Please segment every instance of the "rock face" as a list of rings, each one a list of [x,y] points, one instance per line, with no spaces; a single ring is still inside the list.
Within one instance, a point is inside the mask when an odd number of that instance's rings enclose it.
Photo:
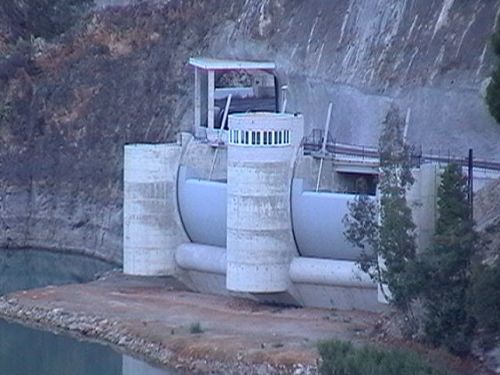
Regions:
[[[427,151],[466,155],[466,148],[473,147],[478,158],[500,158],[500,128],[489,115],[480,91],[495,64],[489,42],[500,6],[499,0],[438,0],[428,1],[392,0],[306,1],[292,0],[232,2],[179,0],[140,2],[135,1],[97,0],[93,9],[69,7],[66,13],[50,13],[50,24],[57,24],[57,30],[41,31],[26,20],[32,20],[32,2],[15,0],[11,8],[0,5],[0,113],[0,246],[57,248],[97,254],[120,262],[122,247],[122,164],[124,143],[172,141],[178,129],[189,129],[192,116],[191,99],[192,71],[185,65],[189,57],[199,55],[228,58],[274,60],[278,66],[279,83],[288,85],[289,110],[303,112],[308,129],[323,127],[328,102],[334,102],[332,135],[340,142],[376,145],[380,124],[390,103],[395,101],[404,113],[410,108],[409,140]],[[25,20],[19,25],[11,20]]]

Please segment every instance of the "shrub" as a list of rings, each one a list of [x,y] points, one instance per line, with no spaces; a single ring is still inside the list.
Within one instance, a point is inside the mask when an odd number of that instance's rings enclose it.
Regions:
[[[468,313],[467,302],[467,296],[470,283],[470,270],[471,258],[477,245],[477,235],[473,228],[473,221],[470,216],[470,208],[467,198],[467,183],[459,165],[449,164],[442,174],[442,180],[438,193],[438,209],[439,215],[436,225],[433,245],[421,255],[419,273],[423,276],[421,280],[421,294],[423,305],[425,309],[424,328],[427,340],[437,346],[443,345],[453,353],[461,355],[469,352],[474,325],[474,318]]]
[[[320,366],[320,373],[323,375],[446,375],[450,373],[434,368],[422,360],[414,353],[398,350],[383,350],[370,346],[365,346],[360,348],[356,348],[350,343],[333,340],[319,343],[318,347],[322,362]]]
[[[193,334],[203,333],[203,330],[199,322],[195,322],[190,325],[189,330],[190,333]]]
[[[500,124],[500,64],[497,64],[496,68],[492,75],[491,80],[487,88],[486,95],[486,102],[490,113],[495,119]]]
[[[491,77],[491,81],[487,88],[486,97],[486,102],[491,115],[495,118],[498,123],[500,123],[500,62],[497,62],[495,70]],[[500,57],[500,29],[498,28],[492,36],[492,42],[494,53],[496,54],[497,58]]]
[[[479,266],[474,270],[470,294],[470,309],[477,321],[478,326],[490,333],[494,333],[500,331],[500,260],[499,260],[492,266],[487,266],[483,265]]]

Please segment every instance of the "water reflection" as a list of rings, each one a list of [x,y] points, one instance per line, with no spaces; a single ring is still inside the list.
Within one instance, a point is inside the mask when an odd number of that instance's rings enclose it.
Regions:
[[[0,375],[156,375],[170,375],[174,373],[155,368],[143,362],[128,356],[123,356],[106,346],[93,343],[79,341],[71,338],[10,323],[0,319]],[[110,264],[86,257],[33,250],[0,250],[0,295],[15,291],[47,286],[91,281],[98,275],[113,268]]]
[[[60,374],[83,375],[169,375],[173,373],[158,369],[128,356],[123,356],[108,347],[93,343],[83,342],[67,337],[33,329],[0,320],[0,373],[11,375],[56,375]]]
[[[169,372],[161,369],[156,368],[134,358],[123,354],[122,363],[122,375],[162,375],[173,374],[173,372]]]
[[[121,375],[121,356],[114,352],[110,348],[89,343],[81,342],[66,337],[32,329],[15,324],[0,321],[0,373],[14,375],[25,375],[32,374],[45,375],[68,374],[86,374]]]
[[[113,266],[105,262],[87,257],[75,255],[65,255],[58,253],[36,250],[5,250],[0,249],[0,295],[9,293],[18,290],[23,290],[53,285],[87,282],[92,280],[98,275],[113,268]]]

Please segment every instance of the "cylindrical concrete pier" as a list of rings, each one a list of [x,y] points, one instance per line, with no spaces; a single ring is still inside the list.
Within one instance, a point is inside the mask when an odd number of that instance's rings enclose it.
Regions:
[[[293,160],[295,148],[292,143],[294,130],[302,131],[303,119],[301,115],[268,113],[250,113],[229,115],[229,128],[227,202],[227,266],[226,285],[228,289],[233,291],[263,293],[285,291],[289,285],[289,265],[294,252],[293,241],[291,237],[290,194],[291,160]]]
[[[125,146],[124,171],[124,244],[124,273],[135,275],[170,275],[174,273],[175,267],[174,253],[177,247],[184,239],[182,230],[176,218],[176,196],[175,192],[176,178],[176,170],[180,156],[181,147],[175,144],[134,144]]]

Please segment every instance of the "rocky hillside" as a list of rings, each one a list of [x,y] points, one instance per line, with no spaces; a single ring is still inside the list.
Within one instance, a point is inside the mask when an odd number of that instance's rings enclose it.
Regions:
[[[302,1],[298,0],[202,1],[191,0],[149,1],[98,0],[93,2],[53,0],[13,0],[0,3],[0,246],[15,247],[36,246],[85,252],[121,262],[122,212],[122,145],[128,142],[163,142],[172,140],[177,130],[190,127],[192,71],[185,65],[189,57],[199,55],[246,59],[276,60],[280,83],[289,86],[289,104],[292,110],[303,112],[309,129],[322,126],[329,100],[334,103],[333,136],[340,141],[359,144],[376,144],[380,122],[389,104],[394,101],[405,111],[411,108],[409,140],[425,149],[464,155],[470,146],[478,157],[500,159],[500,128],[488,114],[481,95],[481,88],[491,72],[494,61],[488,42],[500,7],[500,0],[440,0],[426,1],[394,0]]]

